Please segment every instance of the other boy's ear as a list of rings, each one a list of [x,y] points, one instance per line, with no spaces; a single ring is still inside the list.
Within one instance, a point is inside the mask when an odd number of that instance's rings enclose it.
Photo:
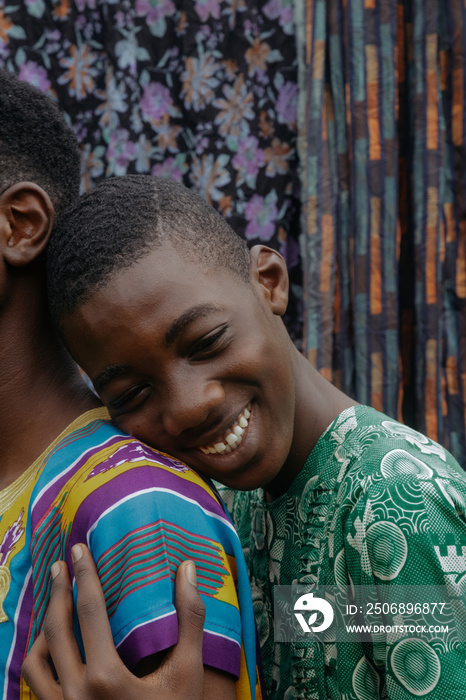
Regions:
[[[39,185],[31,182],[20,182],[10,187],[0,195],[0,251],[4,260],[12,266],[21,266],[26,265],[34,260],[42,253],[48,242],[55,220],[55,211],[49,196]]]
[[[250,250],[251,262],[251,275],[252,281],[259,284],[271,309],[275,315],[282,316],[286,311],[288,300],[289,278],[286,263],[282,256],[274,250],[266,246],[260,245],[256,245]]]

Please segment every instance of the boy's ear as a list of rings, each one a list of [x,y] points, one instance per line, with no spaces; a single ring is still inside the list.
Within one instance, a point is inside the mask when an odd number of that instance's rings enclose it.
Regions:
[[[34,260],[42,253],[48,242],[55,220],[55,211],[49,196],[40,186],[32,182],[20,182],[5,190],[0,196],[0,252],[4,260],[12,266],[21,266],[26,265]]]
[[[253,282],[258,283],[265,294],[265,297],[270,307],[275,315],[282,316],[286,311],[288,300],[289,279],[285,260],[278,252],[266,246],[260,245],[256,245],[250,250],[251,262],[251,275]]]

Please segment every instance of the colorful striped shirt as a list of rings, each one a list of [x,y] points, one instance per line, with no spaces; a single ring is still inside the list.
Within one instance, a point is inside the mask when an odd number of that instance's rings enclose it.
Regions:
[[[232,674],[237,678],[237,698],[248,700],[261,695],[256,689],[255,627],[248,579],[239,540],[228,516],[211,486],[184,464],[168,457],[119,432],[110,422],[105,409],[96,409],[81,416],[71,424],[24,474],[0,494],[0,673],[1,693],[4,700],[34,697],[20,676],[21,662],[43,625],[51,586],[50,565],[57,559],[65,560],[72,571],[70,549],[76,542],[87,542],[96,561],[104,592],[115,645],[127,666],[131,669],[143,658],[172,646],[177,641],[178,627],[174,602],[174,579],[178,563],[190,557],[197,566],[198,586],[206,608],[203,654],[205,664]],[[78,621],[75,613],[75,630],[81,645]]]

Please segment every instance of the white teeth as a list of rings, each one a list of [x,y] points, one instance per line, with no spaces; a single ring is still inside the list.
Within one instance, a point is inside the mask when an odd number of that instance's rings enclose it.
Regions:
[[[241,442],[246,429],[248,426],[248,422],[251,415],[250,409],[252,405],[248,404],[249,408],[245,408],[242,413],[232,427],[223,436],[218,438],[218,442],[205,446],[199,446],[199,448],[203,454],[227,454],[235,450]]]

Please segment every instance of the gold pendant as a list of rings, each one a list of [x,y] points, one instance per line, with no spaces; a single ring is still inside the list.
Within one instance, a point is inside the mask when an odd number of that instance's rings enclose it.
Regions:
[[[11,574],[9,570],[6,566],[0,565],[0,623],[7,621],[9,619],[5,612],[4,613],[3,604],[9,591],[11,582]]]

